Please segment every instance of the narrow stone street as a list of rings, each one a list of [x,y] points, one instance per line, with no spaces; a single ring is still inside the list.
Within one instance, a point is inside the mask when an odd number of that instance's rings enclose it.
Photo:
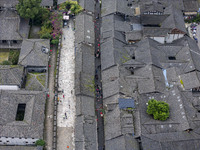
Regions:
[[[75,113],[75,106],[76,102],[74,92],[74,82],[75,62],[74,57],[75,59],[74,46],[74,42],[75,38],[74,33],[74,27],[73,22],[71,19],[69,25],[70,26],[63,28],[61,55],[60,56],[60,61],[59,76],[58,80],[60,93],[58,95],[58,104],[57,125],[57,150],[63,150],[67,149],[69,150],[73,150],[75,146],[74,141],[74,133]]]
[[[44,139],[46,142],[46,150],[52,150],[53,136],[53,120],[54,104],[54,70],[56,62],[56,47],[53,47],[50,58],[49,65],[52,67],[49,67],[49,72],[48,76],[49,76],[48,80],[49,86],[48,85],[49,93],[49,97],[47,99],[46,106],[46,110],[45,127]]]
[[[95,63],[95,74],[96,96],[96,104],[97,120],[97,124],[98,142],[98,150],[104,150],[104,129],[103,106],[103,95],[101,79],[101,59],[100,42],[100,32],[101,22],[100,15],[101,11],[100,4],[98,1],[96,4],[94,18],[95,16],[95,58],[96,56]]]

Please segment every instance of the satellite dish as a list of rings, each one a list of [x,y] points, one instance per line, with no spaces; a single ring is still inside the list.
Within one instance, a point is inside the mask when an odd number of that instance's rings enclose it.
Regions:
[[[49,53],[49,49],[43,46],[42,45],[41,51],[46,54]]]

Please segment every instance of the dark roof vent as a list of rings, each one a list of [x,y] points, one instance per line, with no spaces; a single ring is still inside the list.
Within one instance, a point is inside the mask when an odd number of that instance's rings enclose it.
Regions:
[[[168,59],[171,60],[176,60],[176,57],[174,56],[169,56]]]

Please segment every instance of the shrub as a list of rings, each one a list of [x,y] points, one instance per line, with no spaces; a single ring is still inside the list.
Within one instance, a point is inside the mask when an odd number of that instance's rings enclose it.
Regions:
[[[58,36],[56,39],[51,40],[51,44],[58,45],[59,41],[59,40]]]
[[[1,65],[9,65],[13,64],[9,61],[6,60],[2,62]]]
[[[162,121],[166,120],[169,116],[169,106],[166,102],[160,101],[154,100],[156,99],[152,99],[148,101],[147,112],[149,115],[153,115],[154,119],[157,120],[162,120]]]
[[[9,55],[9,60],[12,64],[13,65],[17,65],[20,52],[21,51],[15,50],[10,50]]]
[[[66,12],[71,11],[70,14],[72,14],[76,15],[82,11],[83,9],[78,3],[77,1],[73,1],[69,0],[61,4],[59,10],[63,10],[62,9],[66,11]]]
[[[36,145],[39,146],[45,146],[45,141],[41,139],[40,139],[36,141]]]
[[[40,31],[38,33],[40,36],[40,38],[45,39],[50,39],[51,37],[52,28],[47,26],[48,25],[43,25],[45,26],[42,26]]]

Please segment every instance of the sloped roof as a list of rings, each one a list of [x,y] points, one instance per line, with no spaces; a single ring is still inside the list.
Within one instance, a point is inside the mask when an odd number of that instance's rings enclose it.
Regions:
[[[92,0],[79,0],[79,5],[84,9],[87,11],[94,12],[95,10],[95,1],[94,0],[90,1]]]
[[[183,150],[194,149],[198,149],[199,146],[200,148],[200,136],[192,131],[188,133],[186,132],[180,132],[166,133],[154,134],[142,135],[141,138],[142,146],[144,150],[157,150],[170,149]]]
[[[75,33],[76,41],[74,42],[79,43],[84,42],[94,44],[94,26],[93,17],[91,15],[84,12],[83,12],[76,16],[76,20],[75,29],[76,27]]]
[[[155,11],[163,13],[164,12],[163,5],[159,3],[153,1],[151,4],[144,4],[140,7],[140,11],[141,13],[150,12],[157,12]]]
[[[141,24],[144,25],[158,25],[163,24],[161,23],[165,21],[164,20],[170,15],[167,14],[163,14],[165,15],[140,15],[141,20]]]
[[[28,90],[37,91],[41,91],[45,90],[46,77],[46,73],[36,75],[29,73],[28,73],[26,81],[26,84],[25,89]],[[44,86],[43,84],[44,82]]]
[[[88,118],[84,116],[77,116],[75,122],[75,149],[85,149],[83,148],[90,150],[97,150],[97,140],[96,119],[94,118]]]
[[[1,90],[0,93],[0,113],[2,114],[0,117],[0,125],[1,123],[0,130],[0,136],[3,137],[20,137],[25,138],[29,137],[30,138],[36,138],[41,139],[43,138],[44,120],[45,114],[44,116],[45,104],[46,96],[45,92],[37,92],[21,90],[15,91],[5,91]],[[17,104],[24,103],[26,104],[24,119],[24,121],[16,121],[15,119],[17,111],[18,106],[19,105]]]
[[[200,87],[200,72],[198,71],[194,71],[192,72],[191,72],[184,74],[181,75],[181,80],[182,80],[184,84],[184,88],[187,90],[188,88],[188,90],[194,88]]]
[[[53,6],[53,0],[42,0],[41,2],[41,6]]]
[[[50,50],[50,41],[45,39],[25,39],[27,40],[23,40],[21,49],[18,64],[20,64],[26,66],[47,66],[48,64],[48,58],[49,60],[48,54],[43,53],[41,49],[42,49],[42,45]]]
[[[165,9],[164,14],[169,14],[169,16],[162,22],[161,26],[162,28],[166,28],[177,29],[185,33],[187,33],[185,26],[184,18],[183,17],[183,13],[178,9],[174,7],[176,6],[171,5],[169,6]]]
[[[198,6],[198,1],[196,0],[183,0],[184,7],[184,11],[187,12],[197,12],[199,7],[198,8],[199,4]]]
[[[104,10],[102,12],[102,16],[104,16],[118,12],[123,14],[127,14],[128,15],[133,16],[134,12],[134,10],[126,4],[130,3],[128,1],[120,0],[105,0],[103,1],[102,2],[102,8],[100,9]]]
[[[24,67],[22,66],[17,66],[19,65],[14,66],[0,65],[0,85],[19,85],[19,86],[21,85],[21,81],[23,76]]]
[[[16,11],[14,10],[12,10],[8,8],[9,9],[6,9],[0,12],[0,40],[22,40],[23,37],[19,34],[20,24],[20,17],[18,16]]]
[[[170,31],[170,29],[168,28],[152,27],[144,27],[143,29],[143,33],[144,37],[165,37]]]
[[[10,1],[6,0],[1,0],[0,2],[0,6],[4,7],[8,7],[6,8],[11,7],[15,7],[18,3],[20,1],[16,0],[8,0]]]
[[[160,3],[166,7],[172,4],[172,5],[178,9],[183,10],[184,10],[183,0],[158,0],[156,1]]]
[[[132,32],[127,32],[125,33],[126,37],[126,41],[133,40],[141,40],[142,38],[142,32],[140,31],[130,31]]]
[[[11,146],[5,145],[7,146],[0,146],[0,149],[3,150],[40,150],[35,146]]]
[[[138,79],[138,92],[141,93],[160,92],[162,92],[164,91],[166,87],[165,86],[164,75],[163,77],[162,69],[154,66],[152,65],[146,65],[145,67],[138,69],[134,71],[134,75],[139,77],[142,79]]]
[[[135,53],[136,62],[137,60],[139,61],[146,64],[151,64],[156,66],[162,68],[162,66],[156,57],[160,52],[157,47],[158,43],[155,41],[149,38],[144,38],[146,39],[143,39],[139,42],[137,44],[138,48],[137,46]]]

